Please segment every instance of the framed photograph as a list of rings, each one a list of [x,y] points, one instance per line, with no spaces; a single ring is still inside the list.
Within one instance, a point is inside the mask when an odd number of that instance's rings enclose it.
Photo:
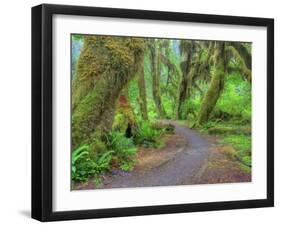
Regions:
[[[274,206],[274,19],[152,11],[43,4],[32,8],[32,217],[41,221],[47,221],[126,216],[265,207]]]

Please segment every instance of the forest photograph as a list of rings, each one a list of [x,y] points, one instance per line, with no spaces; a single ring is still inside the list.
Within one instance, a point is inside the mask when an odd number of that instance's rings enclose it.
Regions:
[[[252,96],[251,88],[252,74],[252,43],[227,41],[177,39],[80,34],[71,34],[71,185],[71,190],[78,190],[164,186],[251,182],[252,152],[251,144]]]

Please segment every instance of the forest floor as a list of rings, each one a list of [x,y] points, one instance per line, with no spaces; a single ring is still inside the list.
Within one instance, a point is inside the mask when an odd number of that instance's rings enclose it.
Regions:
[[[131,187],[148,187],[155,186],[178,185],[203,184],[220,183],[251,182],[251,173],[243,168],[240,162],[231,156],[232,147],[219,144],[219,138],[213,135],[203,135],[195,130],[191,129],[172,121],[165,121],[165,123],[169,123],[175,126],[174,134],[166,135],[165,139],[166,143],[164,147],[157,149],[149,148],[139,148],[134,169],[130,172],[126,172],[119,169],[114,169],[109,173],[103,175],[100,184],[94,180],[90,180],[86,183],[82,184],[75,184],[74,189],[114,188]]]

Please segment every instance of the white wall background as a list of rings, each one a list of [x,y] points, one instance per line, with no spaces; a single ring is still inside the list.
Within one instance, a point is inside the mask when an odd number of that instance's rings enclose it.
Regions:
[[[31,45],[31,6],[42,3],[42,1],[31,0],[25,1],[16,0],[12,1],[2,1],[0,11],[0,87],[0,207],[0,224],[5,226],[14,225],[39,225],[37,221],[30,219],[30,193],[31,143],[31,130],[30,126],[31,120],[30,112],[31,104],[31,59],[30,53]],[[279,149],[281,148],[281,128],[281,108],[278,101],[281,96],[281,88],[277,89],[277,84],[281,84],[281,80],[279,76],[281,72],[281,67],[278,63],[281,59],[281,20],[280,7],[277,0],[255,1],[235,0],[231,1],[219,0],[194,0],[190,1],[186,0],[161,1],[143,0],[139,1],[129,0],[97,0],[93,1],[87,0],[62,0],[58,1],[46,1],[46,3],[82,5],[108,7],[131,8],[152,10],[175,11],[198,13],[221,14],[243,16],[266,17],[275,18],[275,82],[276,86],[275,99],[275,137],[276,141],[275,146],[276,197],[275,208],[270,208],[193,213],[136,217],[60,222],[52,223],[58,225],[124,225],[185,225],[229,225],[264,225],[280,221],[279,213],[281,213],[281,181],[280,177],[281,167],[279,160],[281,156]]]

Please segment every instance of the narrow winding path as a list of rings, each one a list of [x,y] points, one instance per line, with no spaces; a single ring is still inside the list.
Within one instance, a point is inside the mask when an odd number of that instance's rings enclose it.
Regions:
[[[169,123],[175,125],[175,133],[181,135],[188,141],[188,145],[181,147],[174,151],[175,153],[173,156],[162,164],[148,171],[142,172],[138,170],[134,170],[130,173],[120,174],[115,175],[110,181],[102,186],[102,188],[110,188],[133,187],[156,186],[175,185],[188,184],[192,184],[194,177],[196,177],[202,167],[206,162],[208,158],[209,149],[209,145],[208,141],[196,132],[190,129],[180,125],[176,122],[167,120],[165,123]]]

